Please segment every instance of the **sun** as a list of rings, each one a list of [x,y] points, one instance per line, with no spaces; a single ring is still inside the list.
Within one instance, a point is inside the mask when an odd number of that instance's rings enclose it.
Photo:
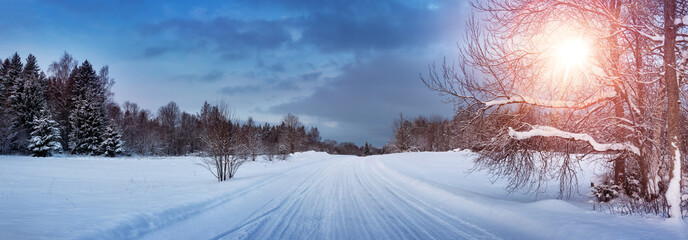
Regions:
[[[555,57],[559,64],[569,69],[576,67],[582,67],[589,60],[590,48],[588,44],[584,39],[580,38],[568,38],[563,40],[555,46]]]

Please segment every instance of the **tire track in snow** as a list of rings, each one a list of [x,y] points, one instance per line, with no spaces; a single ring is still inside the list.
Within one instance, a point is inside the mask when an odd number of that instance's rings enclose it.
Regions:
[[[216,235],[214,239],[328,239],[336,238],[355,239],[498,239],[498,237],[453,215],[447,214],[392,182],[384,170],[380,169],[382,165],[374,158],[350,158],[332,162],[319,171],[315,172],[304,181],[302,186],[296,187],[288,193],[282,194],[266,206],[257,211],[256,215],[239,226],[226,232]]]
[[[225,232],[219,234],[211,239],[241,239],[250,237],[254,238],[258,235],[270,234],[270,236],[261,237],[261,239],[276,239],[277,231],[283,233],[288,225],[288,220],[293,220],[296,211],[301,210],[298,208],[287,208],[285,213],[283,206],[301,206],[304,199],[299,197],[309,191],[319,182],[325,179],[320,177],[317,171],[313,171],[306,179],[302,181],[295,187],[283,192],[277,197],[261,207],[253,214],[254,216],[237,227]],[[261,231],[269,228],[270,231]],[[277,222],[272,222],[275,218]],[[314,183],[310,181],[318,181]]]
[[[392,205],[400,209],[406,214],[404,216],[412,220],[412,224],[408,224],[405,226],[415,226],[423,231],[417,233],[419,238],[425,238],[429,236],[433,238],[452,239],[460,238],[463,239],[498,239],[500,238],[475,225],[469,223],[460,218],[441,209],[432,204],[428,203],[423,199],[434,196],[426,196],[421,193],[412,193],[406,189],[409,186],[402,186],[397,182],[391,181],[385,172],[381,171],[381,166],[379,161],[375,156],[365,161],[366,165],[363,169],[367,169],[371,172],[365,176],[370,178],[366,181],[378,183],[378,192],[387,192],[392,196],[385,199],[395,199],[398,201],[389,201]]]
[[[456,214],[462,214],[459,212],[453,212],[454,214],[449,214],[447,208],[441,208],[436,205],[425,200],[423,191],[412,193],[408,185],[401,186],[402,181],[394,174],[390,174],[390,170],[383,165],[379,160],[374,159],[375,167],[371,167],[378,181],[384,182],[388,191],[392,192],[409,205],[414,206],[420,216],[424,216],[433,221],[441,223],[442,227],[450,229],[460,234],[466,239],[483,239],[487,238],[494,239],[501,239],[501,238],[480,227],[465,220],[468,216],[463,215],[459,218]],[[389,178],[395,178],[395,181]],[[478,238],[473,236],[481,236]]]
[[[456,194],[445,189],[431,184],[404,174],[387,167],[380,161],[376,161],[378,166],[377,170],[382,171],[381,176],[386,176],[392,179],[385,179],[390,183],[403,191],[409,192],[409,189],[414,189],[418,194],[410,194],[411,199],[422,202],[431,209],[436,209],[438,213],[445,214],[451,212],[462,215],[462,218],[458,218],[448,215],[468,225],[481,229],[476,225],[468,222],[463,219],[464,217],[474,222],[481,222],[488,226],[493,230],[498,229],[503,235],[511,238],[524,239],[552,239],[539,236],[533,235],[534,232],[546,232],[545,226],[537,219],[533,219],[513,211],[509,206],[502,204],[498,205],[490,204],[484,204],[477,196],[483,196],[474,192],[466,191],[464,193]],[[448,209],[442,209],[437,207],[418,197],[426,195],[431,196],[455,203],[461,203],[460,207],[452,206]],[[529,226],[528,232],[523,230],[520,226]],[[399,185],[404,183],[406,187],[403,188]],[[490,217],[484,214],[489,213]],[[469,197],[463,195],[467,193]]]
[[[326,159],[313,163],[304,163],[290,168],[278,174],[270,175],[266,176],[255,184],[235,192],[231,192],[212,199],[178,206],[155,213],[149,214],[140,214],[133,218],[126,220],[114,227],[103,231],[91,233],[78,238],[79,239],[134,239],[139,238],[149,233],[191,218],[202,213],[210,211],[238,197],[240,197],[271,183],[276,180],[294,173],[300,171],[311,168],[315,165],[324,165],[330,159]]]

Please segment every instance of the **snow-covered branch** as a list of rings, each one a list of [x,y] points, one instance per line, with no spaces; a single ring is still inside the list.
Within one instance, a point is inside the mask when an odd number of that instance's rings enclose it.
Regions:
[[[637,155],[640,155],[640,150],[635,146],[628,143],[609,143],[607,144],[599,143],[591,136],[587,134],[566,132],[553,127],[545,126],[533,126],[531,130],[523,132],[516,131],[509,127],[509,136],[515,139],[522,140],[537,136],[546,137],[558,137],[568,139],[573,139],[579,141],[583,141],[587,142],[592,146],[594,150],[602,152],[609,151],[630,151]]]
[[[513,96],[506,98],[498,99],[489,101],[483,103],[488,107],[496,105],[503,105],[510,104],[523,103],[542,107],[551,108],[560,108],[579,109],[583,109],[613,98],[617,96],[613,93],[610,93],[603,96],[596,98],[590,99],[583,101],[555,101],[536,99],[531,97],[525,96]]]

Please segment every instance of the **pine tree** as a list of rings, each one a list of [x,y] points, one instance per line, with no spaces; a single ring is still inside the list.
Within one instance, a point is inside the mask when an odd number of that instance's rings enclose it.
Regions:
[[[2,85],[0,91],[0,154],[5,154],[9,152],[10,134],[11,133],[10,126],[11,123],[9,114],[7,112],[9,104],[9,92],[7,86],[8,86],[6,74],[10,64],[9,59],[5,59],[3,63],[0,66],[0,82]]]
[[[17,87],[17,83],[20,82],[20,77],[23,67],[21,60],[16,51],[11,60],[6,58],[3,63],[2,72],[4,80],[4,90],[2,94],[2,103],[4,106],[2,119],[0,119],[0,124],[4,134],[3,139],[0,139],[2,143],[3,152],[7,153],[20,148],[16,145],[19,142],[17,137],[19,132],[16,128],[15,119],[16,115],[14,110]]]
[[[72,102],[74,106],[69,117],[70,125],[69,142],[69,146],[73,154],[81,154],[98,155],[102,154],[101,146],[104,140],[105,125],[107,126],[107,119],[105,113],[105,107],[104,103],[105,99],[103,87],[100,83],[99,78],[89,61],[85,61],[74,73],[72,79],[73,83],[72,94]]]
[[[8,100],[6,96],[7,96],[5,85],[6,83],[4,75],[5,69],[3,64],[0,64],[0,154],[6,154],[9,150],[9,146],[10,126],[11,122],[9,121],[10,117],[7,113],[7,109],[6,105]]]
[[[0,117],[3,117],[3,111],[5,108],[4,106],[6,102],[5,103],[6,97],[7,95],[5,91],[6,79],[5,75],[6,73],[5,65],[1,63],[0,64]]]
[[[123,144],[121,140],[121,135],[111,127],[107,127],[104,136],[104,140],[101,146],[102,151],[105,156],[110,157],[114,157],[118,154],[124,153]]]
[[[75,103],[75,107],[70,116],[71,131],[69,137],[70,148],[73,154],[77,154],[98,155],[102,154],[101,147],[100,147],[103,141],[103,129],[102,120],[104,116],[98,112],[91,103],[84,99],[80,99]]]
[[[80,98],[84,98],[99,108],[104,109],[105,95],[105,91],[104,87],[101,83],[100,77],[96,73],[92,66],[88,60],[85,60],[82,64],[75,72],[73,78],[72,89],[72,100],[76,101]]]
[[[6,59],[4,63],[3,63],[7,85],[6,87],[9,92],[8,96],[11,100],[15,94],[19,84],[21,82],[20,77],[23,70],[23,65],[20,56],[15,52],[11,59]]]
[[[0,98],[0,110],[1,112],[4,108],[3,103],[4,103],[5,89],[5,79],[3,73],[2,75],[3,70],[4,72],[2,64],[0,64],[0,94],[2,94],[2,96]]]
[[[60,132],[58,123],[53,120],[49,112],[45,108],[40,111],[40,116],[35,118],[32,122],[33,130],[30,134],[31,136],[28,147],[34,157],[45,157],[52,156],[53,152],[59,152],[62,150],[62,146],[60,142]]]
[[[33,128],[33,123],[35,119],[40,117],[40,111],[45,108],[45,75],[41,72],[36,59],[33,55],[29,55],[26,60],[26,64],[16,80],[12,95],[12,108],[13,122],[12,127],[14,134],[15,147],[19,150],[26,149],[26,145],[30,139]],[[17,71],[18,69],[12,70]]]
[[[367,156],[372,155],[372,150],[369,144],[368,143],[367,141],[364,146],[364,156]]]

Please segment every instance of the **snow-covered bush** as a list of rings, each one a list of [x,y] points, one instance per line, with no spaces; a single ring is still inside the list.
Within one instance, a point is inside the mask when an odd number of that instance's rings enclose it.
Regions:
[[[280,144],[278,147],[279,150],[278,151],[277,159],[282,161],[286,160],[289,156],[289,152],[288,147],[284,144]]]
[[[618,197],[621,189],[618,185],[614,184],[612,180],[608,179],[602,183],[597,185],[592,184],[592,196],[594,199],[593,201],[596,203],[606,203]]]
[[[60,142],[60,131],[58,125],[58,123],[51,118],[49,113],[45,110],[41,110],[40,117],[35,118],[32,122],[33,127],[28,147],[34,157],[45,157],[52,156],[53,152],[58,152],[62,151],[62,146]]]
[[[110,157],[114,157],[118,154],[124,153],[123,145],[120,134],[111,127],[107,127],[104,136],[104,140],[101,145],[102,151],[105,156]]]

